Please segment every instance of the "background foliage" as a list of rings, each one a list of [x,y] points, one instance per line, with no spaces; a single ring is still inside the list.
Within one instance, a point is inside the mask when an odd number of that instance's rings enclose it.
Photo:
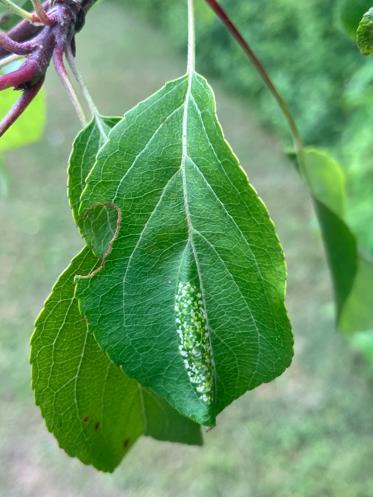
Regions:
[[[222,0],[222,4],[229,12],[261,58],[275,82],[288,101],[297,121],[306,144],[325,146],[333,151],[345,167],[348,178],[347,185],[350,201],[347,215],[359,237],[362,245],[373,253],[373,230],[367,230],[366,225],[373,222],[373,164],[371,130],[373,125],[373,63],[371,59],[360,56],[354,40],[347,36],[346,30],[352,35],[354,28],[364,12],[371,6],[371,0],[329,0],[311,0],[305,3],[294,0],[275,0],[250,1]],[[244,96],[248,101],[248,105],[255,105],[264,124],[274,127],[284,135],[287,133],[286,126],[270,95],[229,34],[215,18],[202,0],[197,0],[198,38],[198,69],[220,79],[227,89]],[[176,47],[185,49],[184,5],[183,1],[167,2],[160,0],[120,0],[120,2],[139,10],[149,19],[161,25]]]

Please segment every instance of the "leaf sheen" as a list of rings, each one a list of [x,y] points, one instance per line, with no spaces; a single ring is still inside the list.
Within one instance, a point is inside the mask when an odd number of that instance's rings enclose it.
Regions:
[[[183,414],[202,424],[213,425],[217,414],[227,405],[246,391],[279,376],[291,363],[293,342],[284,302],[286,272],[283,254],[273,226],[265,207],[253,189],[223,135],[217,119],[213,91],[201,76],[195,74],[168,83],[162,89],[127,113],[124,119],[113,128],[106,143],[100,151],[81,198],[80,215],[103,203],[113,203],[122,211],[120,231],[102,269],[91,277],[77,280],[77,293],[81,308],[97,341],[115,363],[121,365],[127,374],[153,390]],[[87,239],[94,239],[100,228],[92,221],[90,233],[85,233]],[[185,316],[177,310],[179,302],[186,307]],[[192,345],[204,342],[200,350]]]

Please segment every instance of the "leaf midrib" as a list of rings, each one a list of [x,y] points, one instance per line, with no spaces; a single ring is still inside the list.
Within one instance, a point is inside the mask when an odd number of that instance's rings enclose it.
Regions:
[[[185,97],[182,126],[182,154],[180,168],[182,179],[184,206],[188,230],[188,240],[192,249],[193,255],[195,261],[200,287],[203,305],[205,313],[206,325],[210,348],[213,382],[213,402],[217,396],[216,387],[217,389],[217,379],[215,361],[211,338],[212,329],[210,324],[206,301],[206,295],[203,283],[201,270],[197,252],[193,240],[193,226],[190,213],[188,192],[185,168],[186,162],[189,158],[188,151],[188,135],[189,113],[190,102],[192,98],[192,90],[193,80],[195,73],[192,67],[195,64],[191,64],[188,68],[188,82],[187,91]],[[175,293],[175,305],[176,303],[176,291]]]

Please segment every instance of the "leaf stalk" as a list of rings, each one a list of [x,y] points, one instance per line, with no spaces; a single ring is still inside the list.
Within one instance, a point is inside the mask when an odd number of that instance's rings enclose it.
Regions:
[[[70,45],[66,52],[67,60],[72,73],[76,80],[87,103],[89,109],[96,122],[98,128],[102,137],[105,142],[107,141],[108,137],[103,121],[85,82],[77,67]]]
[[[187,67],[187,71],[189,75],[193,74],[195,71],[195,26],[194,5],[193,0],[187,0],[188,4],[188,50]]]

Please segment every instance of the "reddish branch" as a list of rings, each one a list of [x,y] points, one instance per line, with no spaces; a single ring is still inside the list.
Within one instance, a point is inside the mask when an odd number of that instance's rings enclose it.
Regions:
[[[285,100],[280,93],[272,81],[266,69],[249,44],[226,12],[217,0],[205,0],[206,2],[226,27],[238,43],[261,77],[267,87],[275,99],[288,123],[293,139],[295,149],[299,161],[303,162],[303,154],[304,146],[296,123]]]
[[[43,4],[49,21],[41,25],[35,25],[23,20],[7,33],[0,33],[0,61],[11,54],[17,54],[25,57],[24,61],[18,69],[0,77],[0,90],[11,88],[23,92],[17,101],[0,123],[0,136],[2,136],[23,112],[38,93],[44,81],[46,72],[53,57],[56,70],[62,80],[66,80],[66,70],[64,64],[64,54],[71,50],[75,54],[75,34],[83,27],[86,13],[96,0],[49,0]],[[35,21],[39,23],[41,21],[35,17]]]

